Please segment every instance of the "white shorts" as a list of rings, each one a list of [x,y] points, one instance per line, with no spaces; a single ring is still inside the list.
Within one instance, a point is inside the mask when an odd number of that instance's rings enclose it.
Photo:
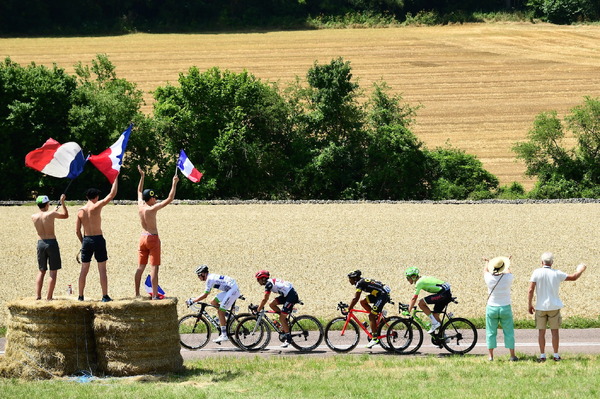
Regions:
[[[219,308],[226,310],[230,310],[236,300],[240,297],[241,294],[237,286],[232,287],[229,291],[224,291],[217,294],[216,299],[219,303]]]

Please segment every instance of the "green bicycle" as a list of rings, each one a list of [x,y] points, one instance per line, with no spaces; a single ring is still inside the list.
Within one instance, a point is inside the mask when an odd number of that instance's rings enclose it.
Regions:
[[[447,311],[449,302],[440,314],[441,316],[441,327],[436,331],[431,334],[431,341],[433,345],[443,348],[454,354],[466,354],[474,348],[477,342],[478,336],[477,330],[472,322],[467,319],[458,317],[454,317],[453,313]],[[400,320],[390,325],[390,330],[395,334],[388,334],[388,345],[398,353],[407,354],[412,354],[418,351],[422,345],[424,338],[423,330],[429,330],[431,324],[428,317],[424,317],[423,311],[419,310],[415,310],[414,316],[405,316],[409,310],[407,304],[399,303],[399,312],[404,315]],[[458,304],[456,297],[452,297],[451,303]],[[409,328],[404,327],[408,324]]]

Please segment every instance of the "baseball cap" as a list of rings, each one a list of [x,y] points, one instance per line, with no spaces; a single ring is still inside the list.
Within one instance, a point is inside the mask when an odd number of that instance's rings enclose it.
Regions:
[[[151,199],[152,198],[156,198],[157,196],[155,193],[155,191],[151,189],[145,189],[142,194],[144,202],[145,201],[147,201]]]
[[[43,205],[50,202],[49,197],[45,195],[41,195],[36,198],[36,204],[41,205]]]

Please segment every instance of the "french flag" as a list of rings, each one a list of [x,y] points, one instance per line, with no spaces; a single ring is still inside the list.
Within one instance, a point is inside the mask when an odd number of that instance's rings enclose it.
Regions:
[[[123,156],[125,152],[133,124],[131,124],[121,135],[117,141],[110,147],[98,155],[91,155],[88,159],[93,164],[105,175],[111,184],[115,181],[121,168]]]
[[[194,183],[198,183],[201,179],[203,175],[201,172],[199,172],[189,160],[186,154],[183,149],[180,152],[179,158],[177,164],[177,166],[186,177]]]
[[[26,166],[41,172],[47,175],[59,178],[68,178],[73,179],[82,173],[86,161],[81,148],[76,142],[69,142],[61,144],[50,137],[42,146],[28,153],[25,158],[25,164]]]
[[[150,275],[147,275],[144,286],[147,293],[151,296],[152,296],[152,292],[151,277]],[[158,285],[157,295],[158,293],[157,297],[160,299],[164,299],[165,295],[166,295],[163,289],[159,286]]]

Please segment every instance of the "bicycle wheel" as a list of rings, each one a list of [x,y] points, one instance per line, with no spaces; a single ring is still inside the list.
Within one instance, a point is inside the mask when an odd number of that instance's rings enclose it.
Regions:
[[[442,344],[449,352],[456,354],[464,354],[472,350],[475,346],[477,342],[477,331],[474,325],[469,320],[462,318],[453,318],[444,324],[440,330],[439,335]]]
[[[390,328],[387,333],[387,338],[388,344],[395,353],[412,354],[418,351],[423,342],[423,331],[420,325],[411,319],[400,318],[390,326]]]
[[[321,323],[314,317],[307,315],[302,315],[294,319],[290,326],[290,330],[292,337],[291,345],[297,349],[304,352],[312,351],[318,347],[322,341],[324,332]]]
[[[209,341],[211,334],[211,328],[209,323],[203,316],[195,314],[183,316],[179,321],[179,325],[180,343],[182,347],[192,350],[202,349]]]
[[[227,328],[227,334],[230,339],[231,343],[238,348],[243,349],[237,340],[235,332],[238,325],[241,320],[247,317],[254,316],[250,313],[241,313],[232,315],[228,321]]]
[[[339,352],[348,352],[355,348],[359,342],[360,338],[360,331],[358,325],[352,319],[346,324],[346,317],[339,317],[330,321],[325,328],[325,341],[328,347],[334,351]]]
[[[394,350],[388,343],[386,337],[387,337],[387,333],[391,325],[400,318],[398,316],[394,316],[382,320],[382,321],[378,327],[377,336],[379,337],[380,343],[383,349],[393,352]]]
[[[240,320],[235,332],[236,340],[242,349],[250,351],[255,351],[263,349],[267,346],[271,338],[271,332],[267,323],[263,320],[261,320],[260,325],[257,325],[257,316],[251,316]]]

